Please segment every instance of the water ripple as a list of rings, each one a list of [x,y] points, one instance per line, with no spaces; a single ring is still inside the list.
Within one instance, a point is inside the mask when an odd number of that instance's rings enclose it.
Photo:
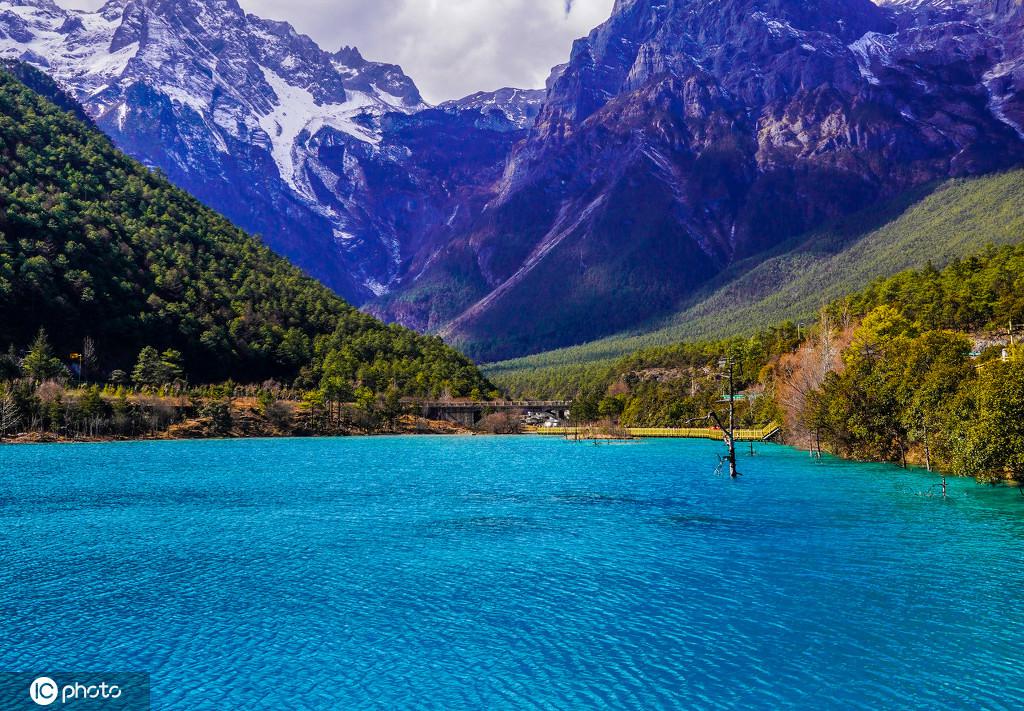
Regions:
[[[29,671],[66,668],[150,671],[157,709],[284,708],[476,709],[885,708],[1019,708],[1024,702],[1024,614],[1011,598],[1024,582],[1024,518],[1020,496],[954,481],[954,506],[921,494],[935,483],[924,474],[831,461],[821,465],[784,448],[766,447],[742,462],[745,477],[738,482],[711,475],[717,448],[708,442],[644,442],[628,447],[585,447],[543,438],[378,439],[129,444],[0,449],[0,668]]]

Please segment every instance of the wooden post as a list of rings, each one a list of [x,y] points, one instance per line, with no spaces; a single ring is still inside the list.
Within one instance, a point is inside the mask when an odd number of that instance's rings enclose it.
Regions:
[[[734,371],[732,361],[729,361],[728,365],[729,369],[729,427],[730,439],[732,439],[734,431],[735,417]]]

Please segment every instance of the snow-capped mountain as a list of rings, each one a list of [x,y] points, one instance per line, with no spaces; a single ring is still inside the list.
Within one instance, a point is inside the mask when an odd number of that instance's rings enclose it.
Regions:
[[[112,0],[95,12],[65,11],[49,0],[0,0],[0,57],[19,57],[50,72],[73,91],[101,127],[126,151],[165,171],[169,177],[368,310],[421,329],[439,330],[482,358],[497,358],[585,341],[673,311],[719,272],[823,223],[933,181],[1006,168],[1024,162],[1024,10],[1017,0],[617,0],[610,19],[574,45],[568,62],[554,69],[544,91],[500,90],[428,107],[401,68],[367,61],[353,48],[328,53],[287,25],[244,14],[234,0]]]
[[[398,270],[401,258],[397,228],[386,215],[367,213],[368,198],[359,196],[371,180],[365,164],[386,165],[411,161],[406,148],[388,137],[398,118],[427,109],[414,83],[396,66],[366,61],[354,47],[328,53],[287,24],[245,14],[235,0],[111,0],[94,12],[64,10],[50,0],[0,0],[0,58],[18,58],[40,67],[71,89],[100,127],[131,154],[164,171],[175,181],[249,230],[262,234],[270,245],[356,302],[383,291]]]
[[[1024,161],[1024,96],[1020,91],[1021,14],[1018,0],[937,1],[877,5],[867,0],[617,0],[611,19],[574,45],[569,63],[553,74],[545,102],[528,138],[515,146],[484,213],[446,245],[445,257],[424,257],[419,283],[448,282],[454,272],[469,286],[449,313],[438,316],[433,299],[431,319],[447,322],[441,332],[485,360],[582,342],[675,310],[720,271],[838,216],[878,203],[935,180],[1002,169]],[[421,324],[407,298],[384,314]]]

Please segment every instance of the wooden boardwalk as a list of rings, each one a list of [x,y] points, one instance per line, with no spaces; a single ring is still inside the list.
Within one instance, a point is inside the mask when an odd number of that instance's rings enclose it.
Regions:
[[[632,437],[643,438],[673,438],[696,439],[725,440],[723,431],[715,428],[626,428],[626,432]],[[762,428],[756,429],[736,429],[735,434],[737,442],[762,441],[770,439],[780,432],[780,426],[772,423]],[[577,428],[567,427],[536,427],[525,429],[529,433],[545,435],[572,436],[577,432]]]

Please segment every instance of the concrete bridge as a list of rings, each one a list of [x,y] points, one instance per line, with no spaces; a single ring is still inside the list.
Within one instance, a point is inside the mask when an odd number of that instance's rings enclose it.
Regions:
[[[521,414],[534,413],[547,413],[560,420],[568,419],[572,401],[568,400],[541,401],[428,401],[411,399],[403,402],[411,407],[418,408],[422,416],[428,419],[453,421],[467,427],[472,427],[479,423],[487,414],[502,412]]]

